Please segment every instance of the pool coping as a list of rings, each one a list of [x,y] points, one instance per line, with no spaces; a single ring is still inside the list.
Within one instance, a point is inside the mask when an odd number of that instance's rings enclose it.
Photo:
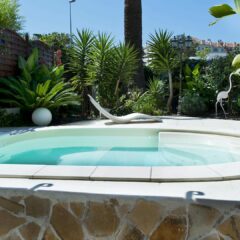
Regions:
[[[210,181],[217,181],[236,180],[240,179],[240,162],[230,163],[200,166],[158,167],[136,167],[90,166],[61,166],[37,165],[1,164],[0,171],[0,178],[16,178],[39,179],[70,180],[80,180],[103,181],[123,181],[146,182],[187,182]],[[154,129],[160,132],[182,132],[206,134],[212,134],[224,136],[240,137],[240,132],[233,129],[214,130],[210,129],[193,127],[189,128],[176,126],[176,127],[149,125],[144,125],[145,129]],[[44,131],[49,129],[72,128],[87,128],[89,127],[97,129],[108,128],[109,126],[61,126],[57,127],[53,127],[34,129],[34,131]],[[110,127],[110,129],[118,128],[132,128],[132,125],[115,125]],[[144,128],[138,125],[133,128],[143,129]],[[12,133],[7,132],[4,134],[8,135]]]
[[[187,182],[210,181],[215,181],[236,180],[240,179],[240,163],[230,163],[226,164],[220,164],[205,166],[163,167],[113,167],[97,166],[99,167],[91,166],[58,166],[36,165],[1,164],[0,173],[0,178],[17,178],[40,179],[70,180],[82,180],[105,181],[124,181],[147,182]]]

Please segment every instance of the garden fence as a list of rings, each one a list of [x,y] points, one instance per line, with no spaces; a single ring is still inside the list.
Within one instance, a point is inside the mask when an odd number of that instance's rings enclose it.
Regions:
[[[24,38],[17,33],[11,30],[7,29],[0,29],[0,77],[14,76],[14,75],[18,74],[18,56],[26,57],[25,58],[31,54],[32,49],[37,48],[39,49],[39,62],[49,65],[53,65],[54,61],[54,53],[52,49],[44,43],[38,40],[30,41],[27,35]]]

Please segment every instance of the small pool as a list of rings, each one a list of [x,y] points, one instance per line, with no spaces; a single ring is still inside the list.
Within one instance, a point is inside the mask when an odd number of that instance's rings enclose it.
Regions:
[[[9,136],[4,136],[0,137],[0,164],[17,164],[40,165],[59,165],[82,166],[137,166],[141,167],[152,166],[199,166],[235,162],[240,161],[240,139],[236,137],[197,133],[177,132],[160,132],[155,129],[74,129],[58,129],[42,130]]]

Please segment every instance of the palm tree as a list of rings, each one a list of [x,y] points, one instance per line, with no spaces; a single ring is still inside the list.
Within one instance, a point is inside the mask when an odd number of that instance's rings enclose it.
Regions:
[[[124,22],[125,38],[125,42],[135,47],[138,52],[138,59],[139,57],[138,66],[138,70],[136,75],[134,81],[139,88],[145,88],[145,81],[143,67],[143,62],[142,57],[143,59],[142,38],[142,5],[141,0],[125,0],[125,17]]]
[[[160,73],[162,72],[166,72],[168,73],[169,83],[169,96],[167,104],[168,110],[170,113],[172,109],[173,91],[173,87],[172,70],[176,67],[177,63],[176,53],[171,43],[172,33],[169,33],[166,29],[165,31],[159,30],[159,32],[155,31],[155,34],[151,34],[150,36],[150,40],[148,43],[148,57],[150,62],[150,66],[156,71]]]

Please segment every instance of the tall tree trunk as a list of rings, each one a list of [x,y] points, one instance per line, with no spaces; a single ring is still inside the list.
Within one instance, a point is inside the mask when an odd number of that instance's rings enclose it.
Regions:
[[[90,116],[91,109],[90,104],[91,106],[89,99],[88,94],[91,94],[91,88],[90,86],[86,86],[83,88],[82,95],[83,100],[81,108],[81,114],[84,119],[85,119]]]
[[[139,59],[137,73],[134,78],[134,81],[138,88],[145,88],[146,86],[143,67],[143,58],[142,37],[142,4],[141,0],[125,0],[125,9],[124,20],[125,42],[135,46],[139,53]]]
[[[173,92],[173,87],[172,72],[170,71],[168,71],[169,83],[169,96],[167,104],[167,107],[170,114],[172,112],[172,108]]]

